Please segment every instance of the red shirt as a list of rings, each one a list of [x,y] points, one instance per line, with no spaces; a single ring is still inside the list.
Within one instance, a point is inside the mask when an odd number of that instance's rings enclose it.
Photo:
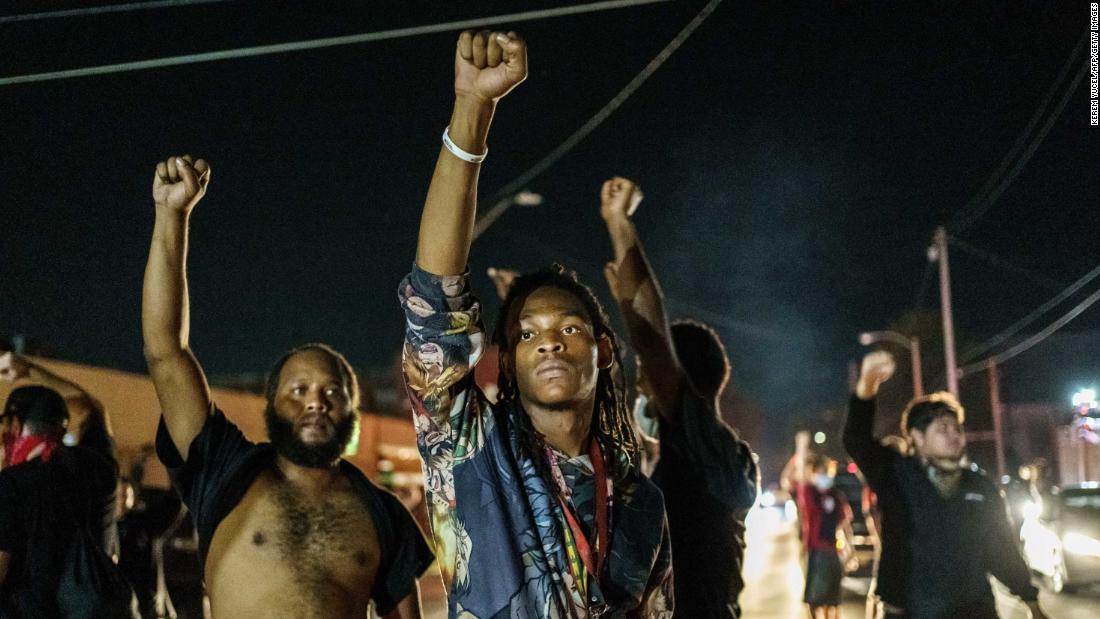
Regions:
[[[842,493],[833,488],[821,493],[813,484],[799,483],[796,489],[796,497],[801,525],[803,543],[808,551],[818,551],[837,552],[836,532],[846,522],[852,519],[851,509]]]

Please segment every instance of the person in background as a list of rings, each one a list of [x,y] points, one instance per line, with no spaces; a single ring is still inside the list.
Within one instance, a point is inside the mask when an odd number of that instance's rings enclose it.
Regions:
[[[118,475],[116,463],[100,451],[79,445],[67,447],[63,442],[68,421],[68,411],[63,397],[56,390],[40,385],[19,386],[11,392],[2,410],[3,424],[12,437],[4,451],[5,464],[0,473],[0,617],[15,619],[52,619],[59,616],[58,596],[71,545],[81,527],[87,527],[98,547],[94,551],[110,554],[117,545],[114,506]],[[0,374],[10,380],[12,372]]]
[[[852,531],[851,527],[852,511],[843,492],[834,487],[835,463],[810,452],[810,434],[804,431],[796,434],[793,480],[801,527],[801,536],[807,559],[804,595],[803,600],[807,605],[811,619],[838,619],[844,564],[838,545],[846,550],[851,548]]]
[[[668,321],[660,284],[646,257],[632,218],[643,196],[639,187],[628,179],[617,177],[605,181],[600,191],[600,214],[607,227],[615,259],[606,266],[605,273],[637,356],[638,394],[635,422],[649,430],[641,432],[654,467],[651,476],[664,495],[673,545],[673,568],[676,578],[677,617],[688,619],[727,619],[741,616],[738,599],[744,585],[741,569],[745,548],[745,517],[758,496],[759,472],[751,449],[722,419],[718,402],[729,383],[730,365],[726,350],[714,329],[695,320]]]
[[[843,444],[876,493],[882,517],[882,547],[877,576],[878,616],[886,618],[927,619],[994,619],[998,616],[988,576],[994,576],[1027,605],[1034,619],[1046,619],[1009,521],[1005,502],[997,487],[975,466],[967,466],[964,409],[950,393],[940,392],[911,400],[902,415],[901,429],[909,444],[905,454],[884,445],[874,437],[875,399],[882,383],[892,376],[896,365],[888,353],[877,350],[864,357],[843,432]]]

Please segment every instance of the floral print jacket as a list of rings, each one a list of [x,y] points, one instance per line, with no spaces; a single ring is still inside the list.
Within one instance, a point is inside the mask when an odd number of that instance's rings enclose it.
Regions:
[[[583,598],[567,558],[569,536],[562,507],[536,469],[532,454],[520,446],[511,418],[524,412],[490,404],[475,383],[472,373],[486,343],[477,299],[469,292],[468,275],[440,277],[415,267],[399,286],[399,298],[407,319],[403,364],[425,476],[431,528],[448,596],[449,617],[461,619],[518,618],[669,618],[672,614],[671,548],[661,492],[638,472],[614,482],[611,545],[598,585],[592,578]]]

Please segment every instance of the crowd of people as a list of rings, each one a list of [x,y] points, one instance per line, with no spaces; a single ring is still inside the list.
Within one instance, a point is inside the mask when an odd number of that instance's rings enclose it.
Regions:
[[[527,46],[516,33],[464,32],[457,41],[453,109],[423,208],[414,265],[397,287],[405,317],[403,367],[423,470],[431,545],[405,506],[341,457],[358,419],[357,377],[345,356],[323,343],[306,343],[278,359],[268,377],[264,416],[269,442],[253,443],[220,411],[189,343],[187,261],[189,220],[211,183],[211,166],[201,159],[177,155],[157,163],[153,183],[155,221],[143,286],[142,329],[147,366],[160,404],[160,423],[152,442],[196,528],[203,581],[214,617],[365,617],[420,617],[418,580],[435,560],[443,577],[449,618],[676,617],[695,619],[739,617],[746,514],[756,501],[760,475],[751,449],[722,419],[718,403],[731,373],[724,345],[714,330],[697,320],[669,320],[658,280],[631,219],[643,196],[634,181],[614,176],[601,187],[597,203],[611,243],[606,282],[627,333],[621,340],[593,290],[562,266],[496,279],[503,303],[488,336],[467,267],[476,212],[477,182],[496,106],[527,77]],[[119,473],[103,408],[79,387],[9,352],[0,361],[0,378],[19,382],[3,412],[3,469],[0,473],[0,617],[151,616],[149,565],[118,547],[116,496]],[[1001,579],[1042,618],[1028,574],[1010,538],[998,492],[983,475],[965,466],[962,408],[941,393],[911,404],[902,423],[911,451],[904,454],[881,445],[872,434],[875,393],[893,370],[888,356],[869,355],[851,403],[843,442],[878,497],[884,535],[876,592],[879,617],[996,617],[987,573]],[[808,437],[798,438],[795,477],[808,559],[805,600],[814,616],[836,617],[843,564],[835,539],[851,519],[842,496],[831,487],[829,463],[808,453]],[[496,352],[499,376],[491,393],[477,384],[473,370],[490,348]],[[634,351],[636,385],[625,385],[624,343]],[[122,573],[128,563],[146,575],[140,583]]]

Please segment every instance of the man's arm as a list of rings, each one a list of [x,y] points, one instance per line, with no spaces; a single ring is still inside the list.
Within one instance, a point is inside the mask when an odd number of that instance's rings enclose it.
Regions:
[[[192,441],[202,429],[211,408],[210,394],[204,373],[189,346],[189,305],[186,274],[187,235],[190,212],[203,196],[210,178],[210,168],[202,159],[193,162],[188,155],[158,163],[153,183],[153,195],[155,203],[155,222],[143,287],[142,326],[145,356],[167,429],[180,455],[186,459]]]
[[[24,380],[47,387],[55,391],[67,400],[81,399],[89,402],[94,402],[94,398],[80,385],[59,375],[21,355],[11,352],[0,354],[0,380],[12,382]]]
[[[667,419],[675,409],[676,400],[683,381],[682,370],[676,355],[662,294],[656,278],[645,256],[634,225],[630,218],[643,197],[636,184],[626,178],[616,177],[605,182],[601,189],[601,216],[604,220],[612,243],[615,260],[606,266],[605,273],[612,293],[619,305],[633,345],[640,357],[643,370],[660,414]]]
[[[1038,604],[1038,590],[1031,582],[1031,573],[1020,552],[1018,539],[1010,524],[1008,508],[1000,492],[991,483],[988,494],[993,504],[989,512],[992,516],[993,522],[988,523],[993,537],[986,547],[987,553],[986,558],[988,571],[1001,582],[1005,584],[1013,594],[1020,598],[1028,607],[1034,619],[1044,619],[1045,615]]]
[[[498,100],[524,80],[527,74],[526,46],[517,34],[482,31],[475,34],[467,31],[460,34],[455,57],[455,102],[448,130],[450,140],[461,150],[474,155],[486,154],[488,132]],[[458,275],[464,272],[468,258],[476,209],[477,182],[480,165],[463,160],[444,147],[440,152],[423,209],[418,240],[416,263],[423,270],[436,275]]]
[[[876,351],[864,356],[855,393],[851,399],[842,437],[844,447],[876,492],[881,492],[881,484],[887,476],[887,467],[899,454],[875,440],[873,430],[875,406],[874,401],[882,383],[891,377],[895,369],[895,364],[891,355],[883,351]]]

